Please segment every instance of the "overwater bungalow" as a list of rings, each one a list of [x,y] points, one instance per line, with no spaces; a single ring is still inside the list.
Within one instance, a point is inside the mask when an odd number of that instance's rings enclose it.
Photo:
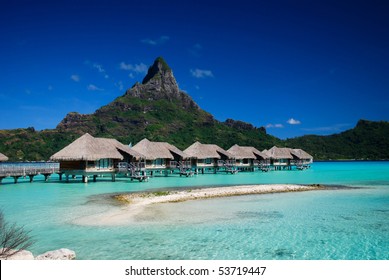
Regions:
[[[299,169],[303,169],[308,168],[313,161],[313,157],[302,149],[280,148],[275,146],[270,149],[266,151],[262,151],[270,158],[270,165],[274,166],[275,170],[288,169],[292,169],[293,166],[295,166]]]
[[[1,153],[0,154],[0,162],[7,161],[8,161],[8,157]]]
[[[111,175],[114,182],[115,178],[115,175],[118,171],[117,167],[119,163],[124,161],[129,162],[137,162],[143,158],[144,156],[136,151],[114,139],[100,138],[96,138],[87,133],[82,136],[58,152],[51,156],[50,160],[57,161],[60,163],[60,177],[64,173],[67,179],[71,176],[82,175],[83,182],[88,182],[88,176],[93,176],[95,182],[97,175],[107,174]]]
[[[215,173],[219,170],[224,171],[231,173],[236,173],[237,171],[235,164],[235,156],[218,146],[214,144],[203,144],[197,141],[183,151],[190,156],[191,160],[192,166],[196,171],[197,174],[200,170],[202,174],[203,173],[210,170]]]
[[[309,154],[305,151],[301,149],[290,149],[290,151],[293,157],[294,157],[294,161],[292,161],[292,165],[294,165],[299,169],[305,169],[310,167],[310,165],[313,161],[313,156]]]
[[[281,148],[274,146],[271,149],[262,151],[269,157],[270,161],[270,165],[274,167],[275,170],[288,169],[292,168],[291,167],[291,160],[293,160],[293,156],[290,151],[292,149],[286,148]]]
[[[261,152],[255,148],[250,146],[240,146],[236,144],[226,151],[230,153],[235,156],[236,163],[236,167],[240,170],[247,170],[254,171],[255,168],[259,168],[263,171],[267,171],[270,163],[268,160],[268,156],[265,153]]]
[[[190,157],[188,155],[173,145],[166,142],[156,142],[150,141],[145,138],[132,147],[132,149],[144,155],[146,160],[146,170],[150,171],[150,175],[153,175],[159,172],[164,174],[166,176],[174,170],[178,170],[180,173],[189,176],[190,162],[185,161]]]

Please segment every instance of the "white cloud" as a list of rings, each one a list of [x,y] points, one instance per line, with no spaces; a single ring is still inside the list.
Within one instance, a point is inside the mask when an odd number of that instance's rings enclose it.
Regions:
[[[102,91],[105,89],[100,88],[95,85],[91,84],[90,83],[87,87],[88,90],[91,91]]]
[[[74,74],[70,76],[70,79],[76,82],[79,82],[80,81],[80,77],[81,76],[77,75]]]
[[[210,70],[206,70],[195,68],[197,69],[190,69],[190,71],[193,77],[199,78],[214,77],[212,71]]]
[[[131,73],[127,76],[129,76],[129,78],[134,79],[135,77],[133,73]]]
[[[137,64],[126,64],[125,62],[121,62],[120,65],[120,69],[130,71],[137,73],[147,73],[148,69],[147,65],[143,63]]]
[[[151,45],[155,45],[158,43],[156,41],[148,38],[149,39],[142,39],[141,42],[147,44]]]
[[[120,69],[125,70],[133,70],[133,65],[131,64],[126,64],[125,62],[121,62],[120,65]]]
[[[121,92],[124,88],[124,86],[122,81],[120,81],[116,83],[115,84],[115,85]]]
[[[49,91],[52,91],[53,90],[53,86],[51,85],[49,85],[48,88]]]
[[[100,73],[105,73],[105,70],[102,65],[95,63],[93,64],[93,68],[97,69]]]
[[[106,71],[101,64],[95,63],[91,66],[96,69],[97,69],[98,72],[104,75],[104,78],[107,79],[109,78],[109,76],[106,72]]]
[[[315,131],[324,132],[338,132],[343,130],[347,127],[351,125],[352,124],[346,123],[339,123],[341,124],[336,124],[328,126],[321,127],[307,128],[302,128],[302,130],[310,132],[317,132]]]
[[[168,36],[160,36],[159,38],[155,39],[145,38],[147,39],[142,39],[141,42],[145,44],[152,45],[160,45],[165,43],[171,38]]]
[[[196,44],[189,48],[189,53],[193,55],[193,56],[200,57],[201,55],[202,50],[203,48],[201,44],[197,43]]]
[[[293,119],[295,118],[290,118],[287,122],[288,124],[293,125],[297,125],[301,124],[301,121],[297,120]]]
[[[268,124],[267,123],[266,128],[282,128],[285,127],[281,124]]]

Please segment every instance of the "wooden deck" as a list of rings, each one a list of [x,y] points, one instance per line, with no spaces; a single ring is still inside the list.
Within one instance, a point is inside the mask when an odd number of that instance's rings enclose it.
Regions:
[[[251,167],[238,170],[239,168],[234,160],[219,160],[213,166],[205,167],[194,166],[190,161],[170,161],[165,168],[148,170],[144,162],[128,163],[120,163],[115,167],[105,170],[60,170],[60,163],[50,162],[46,162],[0,163],[0,184],[5,177],[12,177],[17,184],[19,178],[24,178],[28,177],[31,183],[36,175],[43,175],[46,182],[49,178],[51,174],[58,173],[61,181],[62,175],[66,176],[67,182],[70,176],[74,177],[82,174],[82,181],[86,183],[89,177],[93,177],[94,182],[98,176],[103,174],[112,176],[112,181],[115,181],[116,175],[123,175],[131,180],[146,181],[158,172],[166,177],[169,174],[178,174],[182,176],[190,177],[200,173],[204,174],[206,170],[211,171],[211,173],[223,172],[232,174],[236,174],[239,171],[253,171],[256,169],[265,172],[276,170],[305,170],[310,168],[311,161],[291,161],[286,165],[276,165],[266,161],[262,161],[254,160]]]
[[[0,182],[7,177],[14,177],[14,183],[16,183],[20,177],[29,177],[32,183],[34,176],[39,175],[44,175],[46,182],[50,175],[59,172],[59,164],[50,162],[51,163],[43,162],[36,162],[32,163],[0,163]]]
[[[144,162],[138,162],[130,163],[123,162],[119,163],[116,169],[116,173],[118,174],[122,174],[128,177],[132,180],[137,180],[140,182],[144,181],[148,181],[149,178],[146,173],[145,164]]]

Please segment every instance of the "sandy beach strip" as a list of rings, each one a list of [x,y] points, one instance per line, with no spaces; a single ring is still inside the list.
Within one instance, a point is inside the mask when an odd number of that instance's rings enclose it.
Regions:
[[[283,184],[269,184],[265,185],[246,185],[226,187],[199,188],[180,190],[166,190],[150,192],[140,192],[115,195],[114,198],[119,201],[127,203],[131,205],[146,205],[159,203],[182,202],[190,200],[203,199],[244,195],[263,194],[271,193],[292,192],[316,190],[324,189],[326,187],[319,185],[305,185]]]
[[[119,202],[121,206],[112,207],[105,211],[83,216],[73,219],[71,223],[79,225],[90,226],[118,226],[130,223],[138,223],[140,218],[147,210],[149,206],[165,203],[174,203],[195,200],[208,199],[222,197],[228,197],[245,195],[266,194],[274,193],[307,191],[327,189],[325,186],[317,185],[303,185],[281,184],[273,184],[269,185],[246,185],[236,186],[214,187],[197,188],[175,189],[173,190],[167,189],[143,192],[137,192],[118,194],[111,197]]]

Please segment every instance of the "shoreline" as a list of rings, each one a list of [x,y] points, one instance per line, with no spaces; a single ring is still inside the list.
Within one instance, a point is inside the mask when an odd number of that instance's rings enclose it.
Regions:
[[[140,192],[120,194],[111,196],[118,201],[132,206],[139,205],[145,206],[147,205],[161,203],[172,203],[183,202],[191,200],[206,199],[246,195],[264,194],[288,192],[294,192],[318,190],[323,190],[328,188],[326,186],[320,185],[276,184],[265,184],[261,185],[240,185],[225,187],[190,188],[182,190],[168,190],[170,189],[145,192]]]
[[[117,202],[117,205],[105,211],[98,213],[77,218],[72,221],[73,224],[88,226],[118,226],[130,223],[137,223],[140,216],[147,212],[147,208],[157,204],[168,203],[174,203],[197,200],[228,197],[248,195],[271,194],[276,193],[309,191],[331,189],[323,185],[308,185],[286,184],[266,184],[262,185],[238,185],[226,187],[211,187],[187,188],[183,190],[179,189],[167,189],[142,192],[132,192],[117,194],[110,196],[112,200]]]

